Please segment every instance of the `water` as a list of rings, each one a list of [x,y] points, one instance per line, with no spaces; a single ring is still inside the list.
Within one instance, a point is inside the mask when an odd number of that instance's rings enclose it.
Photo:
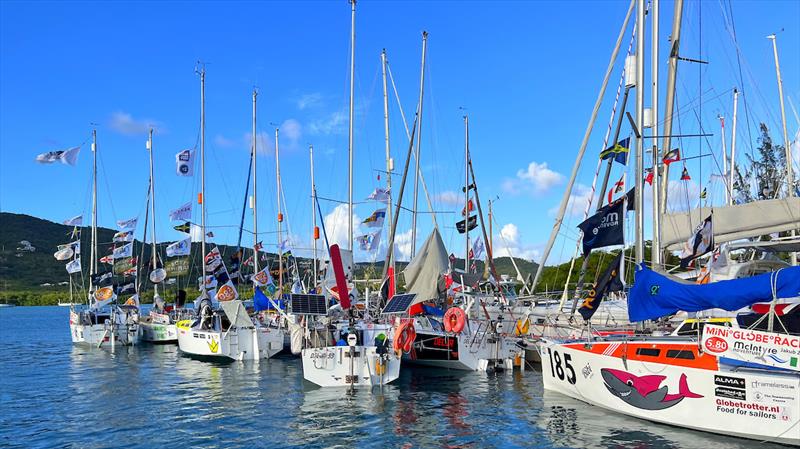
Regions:
[[[675,428],[618,415],[553,393],[543,393],[539,371],[488,374],[404,367],[400,379],[382,390],[347,392],[341,389],[322,389],[303,381],[300,359],[285,356],[258,363],[211,364],[181,356],[175,345],[109,349],[90,349],[70,344],[67,307],[15,307],[0,309],[0,447],[150,448],[155,447],[248,448],[264,447],[355,448],[399,448],[424,447],[469,448],[560,447],[646,448],[771,447],[763,444]]]

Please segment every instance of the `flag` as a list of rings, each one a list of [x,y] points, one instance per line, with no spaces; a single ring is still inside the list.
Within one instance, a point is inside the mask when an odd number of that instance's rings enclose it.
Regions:
[[[622,291],[624,287],[620,277],[620,272],[619,268],[623,252],[621,251],[611,262],[597,282],[593,285],[587,297],[582,304],[579,311],[584,320],[589,321],[598,308],[605,295],[611,292]]]
[[[212,238],[214,237],[214,233],[211,231],[210,231],[206,233],[206,235],[208,238]]]
[[[134,239],[133,231],[121,231],[114,234],[112,241],[113,242],[117,243],[118,242],[132,242]]]
[[[388,201],[390,197],[390,190],[380,188],[376,188],[367,198],[368,200],[381,201]]]
[[[81,271],[81,262],[80,258],[76,258],[76,259],[70,262],[66,265],[66,271],[70,274],[77,273]]]
[[[265,268],[260,271],[252,276],[252,282],[257,286],[263,286],[274,283],[268,268]]]
[[[81,244],[80,246],[80,241],[77,241],[66,244],[60,245],[59,244],[57,248],[58,252],[62,252],[62,251],[66,252],[65,250],[69,249],[73,255],[79,255],[81,251],[80,250]],[[71,255],[66,257],[68,258],[73,256]],[[58,259],[61,260],[66,260],[64,259]]]
[[[113,280],[113,272],[107,271],[108,272],[99,273],[90,276],[92,285],[97,286],[102,286],[111,284]]]
[[[479,238],[474,241],[471,251],[471,257],[474,259],[481,259],[484,253],[485,247],[483,239]]]
[[[254,246],[254,251],[260,251],[263,247],[262,241],[258,241]]]
[[[714,245],[712,219],[713,215],[709,215],[706,219],[701,222],[695,229],[693,234],[684,245],[684,247],[679,257],[681,260],[680,264],[681,268],[687,268],[690,261],[712,250]]]
[[[623,190],[625,182],[625,175],[623,174],[619,181],[616,182],[609,191],[608,194],[607,204],[611,204],[613,195],[615,193],[621,192]]]
[[[82,226],[82,215],[79,215],[64,221],[63,224],[69,226]]]
[[[74,166],[77,161],[77,158],[81,147],[74,147],[69,149],[48,152],[40,154],[36,157],[36,162],[44,164],[48,164],[59,161],[64,164]]]
[[[114,287],[108,286],[95,290],[94,295],[95,302],[91,308],[96,309],[103,307],[111,302],[116,300],[117,297],[114,291]]]
[[[452,267],[455,265],[456,259],[456,257],[452,252],[449,257],[450,266]]]
[[[185,256],[190,254],[191,246],[191,239],[187,238],[173,243],[167,246],[166,251],[166,256],[168,257]]]
[[[474,209],[474,204],[472,200],[473,199],[469,199],[466,206],[462,209],[461,214],[462,216],[466,216],[468,212],[472,212]]]
[[[194,151],[186,149],[176,154],[176,174],[179,176],[193,176],[193,169]]]
[[[626,165],[629,152],[629,148],[630,138],[626,138],[618,142],[613,146],[608,148],[600,153],[600,159],[603,160],[613,158],[613,160],[623,165]]]
[[[136,276],[138,272],[138,268],[134,266],[134,267],[131,268],[123,272],[123,276]]]
[[[685,181],[691,180],[691,178],[688,171],[686,167],[684,166],[680,180]]]
[[[380,231],[377,232],[360,236],[357,238],[360,249],[366,251],[372,251],[378,248],[380,240]]]
[[[212,289],[216,288],[217,284],[217,282],[216,278],[212,275],[207,275],[204,284],[206,289]],[[198,278],[198,284],[200,284],[203,280],[202,276]]]
[[[70,238],[72,239],[76,238],[79,234],[79,230],[78,226],[73,226],[73,229],[71,233],[70,234]]]
[[[136,289],[135,288],[135,284],[134,282],[130,282],[125,284],[118,287],[117,286],[116,294],[120,295],[124,294],[128,294],[135,293]]]
[[[191,229],[191,224],[188,220],[184,223],[179,225],[174,226],[174,229],[177,231],[189,234]]]
[[[133,295],[127,299],[123,305],[130,306],[134,306],[138,308],[140,306],[139,295],[135,294]]]
[[[456,223],[456,227],[458,232],[463,234],[468,230],[472,230],[477,227],[477,220],[476,216],[470,216],[468,220],[468,224],[467,226],[467,220],[462,220]],[[464,228],[468,226],[469,229]]]
[[[615,245],[624,244],[623,222],[624,210],[624,201],[617,201],[600,209],[597,213],[577,226],[583,233],[583,254],[587,256],[592,249],[600,248]]]
[[[662,160],[663,163],[668,166],[670,164],[681,160],[680,150],[676,148],[670,151],[666,154],[664,156]]]
[[[112,255],[108,255],[103,257],[98,260],[102,263],[111,264],[113,264],[114,261]]]
[[[138,217],[130,219],[117,221],[117,226],[118,224],[119,229],[124,230],[131,229],[129,230],[135,229],[138,222]]]
[[[216,293],[216,299],[221,302],[234,300],[238,298],[238,291],[230,280],[229,280],[219,287]]]
[[[206,271],[213,273],[222,263],[222,259],[218,247],[215,246],[204,258],[204,262],[206,266]]]
[[[254,310],[258,312],[270,309],[270,302],[266,295],[260,289],[256,288],[254,292],[253,302]]]
[[[648,184],[652,185],[653,180],[654,176],[654,173],[652,168],[646,168],[645,171],[645,175],[644,182],[648,183]]]
[[[170,211],[169,216],[170,221],[186,220],[190,220],[191,218],[192,202],[187,202],[174,210]]]
[[[369,227],[379,228],[383,226],[384,221],[386,214],[386,208],[381,208],[383,209],[378,209],[373,212],[370,216],[365,219],[362,223]]]
[[[706,199],[707,197],[707,188],[704,188],[700,194],[700,199]]]
[[[115,259],[130,257],[132,256],[133,243],[129,243],[122,246],[115,248],[112,253],[112,258]]]
[[[283,240],[278,246],[278,251],[281,253],[288,252],[286,251],[291,251],[290,246],[291,248],[291,244],[290,239],[286,238],[288,239]]]
[[[244,266],[254,266],[254,260],[252,256],[251,256],[247,258],[243,263]]]

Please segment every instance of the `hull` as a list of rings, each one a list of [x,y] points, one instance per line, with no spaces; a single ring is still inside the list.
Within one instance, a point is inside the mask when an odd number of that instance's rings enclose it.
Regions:
[[[178,338],[177,329],[175,324],[164,324],[148,322],[141,322],[139,326],[140,332],[140,337],[142,341],[152,343],[178,343]]]
[[[764,370],[728,370],[720,366],[716,357],[697,351],[697,343],[683,339],[606,340],[588,344],[584,342],[559,343],[544,339],[539,344],[544,388],[616,412],[643,419],[696,430],[753,439],[800,445],[800,376]]]
[[[454,334],[417,327],[415,342],[409,354],[404,355],[404,359],[412,364],[435,367],[469,371],[485,371],[491,369],[511,369],[515,367],[524,368],[525,352],[515,345],[512,340],[501,336],[495,336],[487,332],[469,332],[469,327],[458,334]]]
[[[378,354],[376,346],[327,346],[325,347],[303,349],[301,354],[303,367],[303,375],[306,380],[322,387],[370,387],[388,384],[399,377],[401,359],[391,351],[383,355]]]
[[[269,358],[275,355],[283,349],[283,331],[266,327],[232,329],[226,332],[222,331],[197,329],[191,327],[192,321],[187,320],[176,323],[179,350],[188,355],[210,359],[229,360],[257,360]]]
[[[84,315],[70,311],[70,333],[73,344],[86,345],[99,347],[105,345],[111,345],[113,340],[113,344],[127,346],[134,345],[139,342],[139,333],[138,324],[132,320],[125,320],[112,326],[110,317],[101,315],[93,320],[89,319]]]

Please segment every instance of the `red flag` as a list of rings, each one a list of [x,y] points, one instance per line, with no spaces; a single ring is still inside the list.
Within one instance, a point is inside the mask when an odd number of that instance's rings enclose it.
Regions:
[[[263,245],[262,246],[262,241],[259,241],[254,247],[255,251],[258,251],[262,249]]]
[[[608,194],[608,199],[607,203],[609,204],[612,202],[612,198],[614,193],[617,193],[622,191],[624,187],[624,173],[623,175],[619,181],[615,183],[609,191]]]
[[[668,152],[664,157],[662,161],[667,166],[673,162],[676,162],[681,160],[680,150],[676,148]]]
[[[649,184],[652,185],[653,180],[654,176],[654,173],[652,169],[645,169],[646,174],[645,177],[644,181]]]
[[[474,205],[472,199],[469,199],[467,203],[467,206],[463,208],[462,209],[461,215],[464,216],[468,213],[466,212],[472,212],[474,209]]]

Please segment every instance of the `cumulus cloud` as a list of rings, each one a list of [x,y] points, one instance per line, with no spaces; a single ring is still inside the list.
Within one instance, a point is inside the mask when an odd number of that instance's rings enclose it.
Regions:
[[[566,217],[582,218],[585,212],[587,204],[592,196],[591,187],[585,185],[577,182],[574,187],[568,202],[565,214]],[[560,199],[558,204],[549,209],[548,214],[554,218],[557,214],[560,204]]]
[[[494,252],[493,257],[514,257],[534,261],[540,258],[542,249],[540,245],[527,244],[522,241],[520,232],[518,226],[513,223],[506,223],[501,229],[499,233],[495,235],[493,249]]]
[[[412,243],[412,233],[411,228],[405,232],[396,234],[395,239],[394,246],[395,260],[401,260],[406,261],[410,260]]]
[[[121,111],[112,112],[109,122],[109,126],[118,133],[131,136],[147,134],[151,127],[161,132],[164,132],[164,126],[159,122],[151,118],[136,119],[129,113]]]
[[[348,220],[348,204],[340,204],[331,212],[324,217],[324,222],[330,244],[338,244],[343,248],[349,247],[348,230],[349,225]],[[359,232],[359,224],[361,220],[356,213],[352,213],[353,227],[354,236]]]
[[[555,186],[560,184],[565,180],[563,175],[549,168],[546,162],[539,163],[535,161],[531,161],[527,168],[518,170],[515,178],[504,180],[502,187],[504,191],[513,194],[517,194],[527,192],[536,195],[540,195],[547,192]]]

